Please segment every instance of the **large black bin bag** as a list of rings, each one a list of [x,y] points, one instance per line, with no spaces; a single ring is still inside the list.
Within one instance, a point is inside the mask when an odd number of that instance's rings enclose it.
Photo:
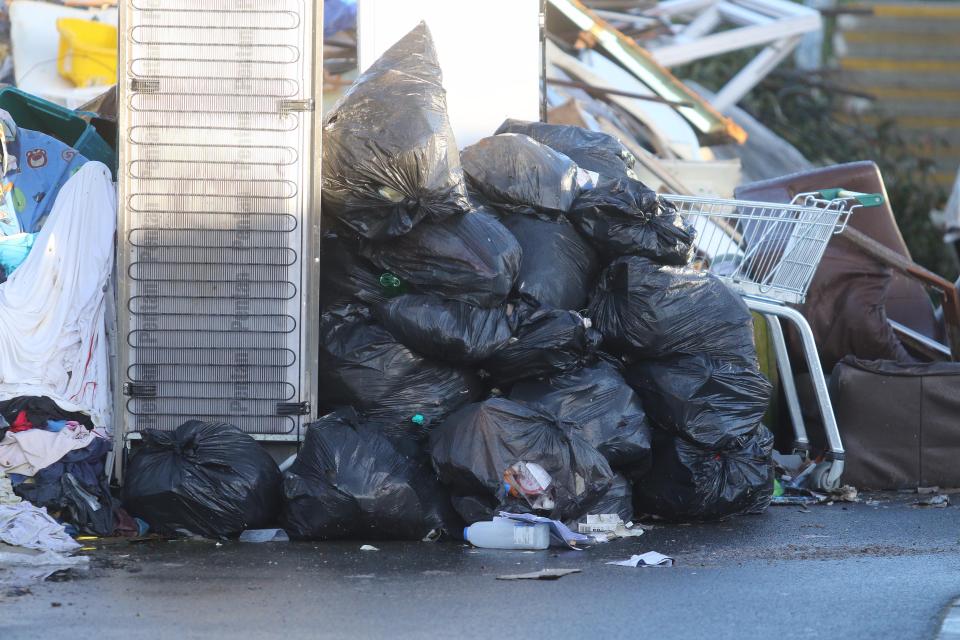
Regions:
[[[522,261],[516,285],[516,292],[544,306],[568,310],[582,310],[596,282],[601,266],[596,252],[579,234],[572,224],[564,220],[551,222],[528,216],[515,215],[502,217],[503,224],[514,236],[522,249]]]
[[[613,352],[638,359],[671,357],[682,354],[711,356],[747,366],[756,366],[757,359],[753,335],[753,321],[749,309],[740,297],[715,276],[686,267],[672,267],[660,265],[648,258],[630,256],[617,259],[604,272],[590,302],[588,315],[603,335],[605,343]]]
[[[477,210],[437,223],[424,223],[405,236],[387,242],[366,244],[362,253],[379,267],[395,275],[407,286],[417,291],[484,307],[496,306],[505,300],[512,290],[521,267],[522,251],[515,237],[492,215],[483,210]]]
[[[637,158],[615,138],[605,133],[593,131],[576,126],[507,119],[495,133],[498,134],[513,133],[526,135],[558,152],[567,156],[581,168],[606,177],[637,177],[633,170]]]
[[[390,436],[407,437],[414,440],[422,439],[431,425],[440,421],[455,409],[476,399],[481,392],[479,380],[473,373],[425,359],[397,341],[387,330],[364,314],[349,308],[324,314],[321,327],[321,344],[319,362],[320,401],[328,408],[352,406],[366,416],[382,423]]]
[[[280,523],[293,539],[311,539],[322,540],[339,538],[421,540],[431,533],[456,527],[450,502],[428,465],[401,454],[374,426],[364,424],[353,409],[342,409],[308,426],[304,444],[294,464],[284,475],[284,506]]]
[[[542,380],[529,380],[515,384],[510,393],[510,399],[532,406],[539,406],[562,420],[576,425],[579,434],[602,453],[614,469],[627,469],[633,474],[644,474],[650,465],[651,437],[650,428],[640,399],[627,383],[615,365],[603,360],[575,371],[556,374]]]
[[[774,487],[774,468],[772,459],[773,437],[767,427],[761,426],[742,448],[719,452],[704,449],[666,432],[655,431],[653,451],[653,466],[649,474],[634,485],[634,512],[654,515],[673,520],[702,520],[719,519],[736,515],[762,512],[769,505]]]
[[[426,25],[422,23],[390,49],[361,76],[326,117],[323,130],[323,191],[325,211],[366,239],[384,239],[405,234],[425,218],[437,220],[462,213],[469,207],[458,151],[447,113],[446,95],[441,83],[441,72],[431,35]]]
[[[539,513],[564,520],[575,519],[586,513],[609,489],[614,475],[604,457],[576,432],[575,426],[567,425],[541,410],[499,397],[480,403],[469,405],[457,411],[431,433],[430,450],[434,465],[441,480],[458,496],[478,496],[495,502],[500,509]]]
[[[486,138],[465,149],[462,154],[463,168],[471,188],[480,194],[484,200],[501,212],[534,215],[548,219],[557,219],[569,210],[579,191],[577,180],[577,167],[572,160],[525,135],[517,134],[504,134]]]
[[[180,529],[211,538],[222,538],[237,535],[246,529],[262,528],[273,524],[280,510],[282,498],[282,477],[277,465],[270,456],[252,437],[230,424],[194,420],[185,423],[172,432],[149,430],[142,432],[143,445],[132,457],[125,479],[124,506],[131,514],[147,521],[153,530],[170,533]]]
[[[623,178],[603,181],[593,189],[582,192],[573,205],[568,215],[583,235],[607,260],[626,255],[637,255],[649,258],[661,264],[684,266],[691,260],[694,250],[695,229],[686,223],[673,205],[659,198],[656,193],[639,181]]]

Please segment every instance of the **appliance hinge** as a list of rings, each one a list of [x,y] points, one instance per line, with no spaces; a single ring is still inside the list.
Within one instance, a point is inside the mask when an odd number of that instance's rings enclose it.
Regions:
[[[136,398],[155,398],[157,395],[157,385],[153,384],[140,384],[127,382],[123,384],[123,393],[124,395]]]
[[[311,112],[315,110],[315,101],[312,99],[287,99],[279,101],[279,113],[304,112]]]
[[[309,415],[311,411],[311,406],[309,402],[283,402],[276,405],[277,416],[288,416]]]

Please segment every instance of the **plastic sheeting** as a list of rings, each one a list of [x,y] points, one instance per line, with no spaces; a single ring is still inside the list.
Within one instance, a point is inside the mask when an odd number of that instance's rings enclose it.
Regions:
[[[105,289],[113,267],[113,246],[117,215],[117,200],[109,169],[101,163],[91,162],[83,166],[62,188],[48,220],[39,234],[31,254],[0,288],[0,400],[23,396],[49,396],[64,410],[88,412],[98,427],[110,427],[112,401],[109,372],[108,347],[105,328]]]

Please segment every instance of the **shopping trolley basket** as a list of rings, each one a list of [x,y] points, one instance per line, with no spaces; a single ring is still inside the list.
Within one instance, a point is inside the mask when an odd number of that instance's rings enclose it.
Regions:
[[[780,319],[792,322],[798,329],[830,449],[811,474],[812,486],[826,491],[838,488],[843,470],[844,452],[812,330],[801,313],[788,305],[802,303],[831,237],[843,231],[851,214],[858,208],[883,204],[883,195],[855,193],[838,188],[818,192],[798,194],[789,205],[692,196],[662,194],[663,199],[674,204],[683,217],[697,230],[697,260],[701,268],[715,275],[741,294],[750,309],[764,316],[769,326],[789,413],[795,432],[796,451],[808,456],[810,449]]]

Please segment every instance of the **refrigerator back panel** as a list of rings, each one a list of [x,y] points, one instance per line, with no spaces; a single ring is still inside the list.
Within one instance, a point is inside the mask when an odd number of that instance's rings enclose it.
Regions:
[[[313,307],[315,274],[313,248],[318,246],[319,196],[313,159],[319,155],[319,130],[314,123],[315,59],[319,51],[314,35],[321,11],[309,0],[131,0],[123,3],[121,19],[121,236],[119,261],[122,390],[117,400],[127,433],[152,428],[169,430],[190,419],[225,420],[262,439],[294,440],[312,397],[317,310]]]

